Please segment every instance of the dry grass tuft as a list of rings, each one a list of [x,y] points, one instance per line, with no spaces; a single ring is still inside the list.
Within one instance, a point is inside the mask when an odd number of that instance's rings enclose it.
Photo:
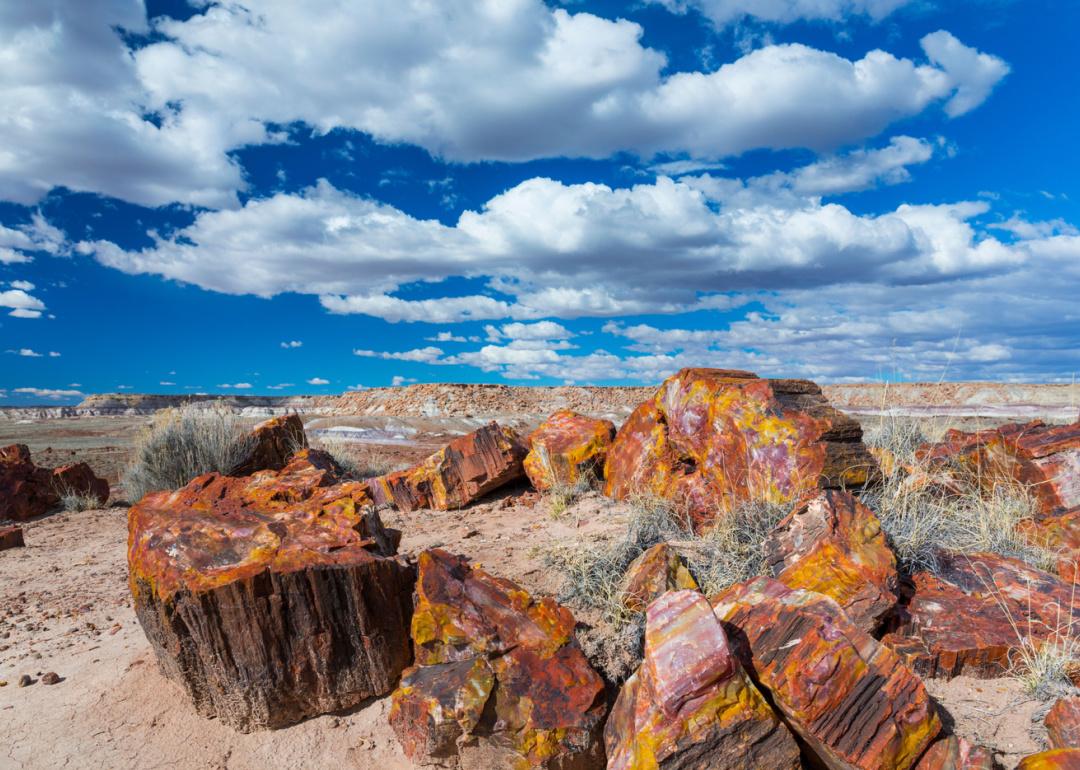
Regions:
[[[158,413],[136,444],[134,458],[125,473],[122,482],[131,502],[136,502],[151,491],[179,489],[196,476],[210,472],[228,473],[247,457],[255,440],[248,424],[226,406],[217,404],[208,408],[200,403],[166,410]]]
[[[594,473],[582,473],[574,484],[556,483],[544,493],[543,499],[552,518],[557,519],[562,517],[570,507],[582,497],[595,489],[599,485]]]
[[[1056,560],[1053,552],[1029,543],[1019,529],[1020,522],[1036,515],[1036,505],[1029,490],[1009,479],[999,479],[990,484],[965,469],[952,469],[949,474],[950,490],[930,481],[936,472],[917,458],[915,450],[924,442],[922,428],[917,422],[893,418],[882,418],[881,424],[866,431],[865,440],[868,445],[887,450],[897,459],[896,467],[886,474],[883,485],[862,495],[863,499],[875,512],[903,568],[909,572],[939,570],[938,553],[944,551],[966,554],[986,552],[1019,559],[1040,569],[1053,570]]]
[[[389,457],[381,453],[377,448],[359,443],[336,439],[320,439],[312,442],[311,447],[327,452],[344,470],[347,477],[356,480],[364,480],[387,474],[400,468]]]
[[[764,567],[763,541],[787,511],[786,507],[763,503],[744,504],[731,515],[722,518],[712,531],[700,535],[693,532],[689,520],[670,500],[641,494],[628,500],[630,515],[625,533],[613,543],[564,546],[548,552],[544,561],[565,575],[559,599],[573,608],[599,611],[600,622],[580,636],[583,648],[593,663],[613,682],[621,682],[635,670],[641,659],[644,622],[643,613],[631,611],[622,603],[621,586],[626,571],[637,556],[659,543],[670,543],[678,550],[704,593],[709,596],[735,583],[760,574]]]
[[[62,509],[66,512],[80,512],[99,509],[104,507],[105,501],[92,494],[79,492],[65,485],[63,485],[56,490],[60,498],[60,504]]]

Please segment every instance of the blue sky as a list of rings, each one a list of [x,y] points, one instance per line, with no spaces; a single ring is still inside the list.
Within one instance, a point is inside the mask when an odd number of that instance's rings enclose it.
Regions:
[[[0,404],[74,402],[93,392],[301,394],[423,381],[650,383],[686,365],[721,366],[828,381],[899,379],[1071,381],[1080,367],[1080,204],[1078,3],[1047,0],[646,0],[636,3],[598,2],[365,0],[361,2],[53,0],[0,2],[0,351]]]

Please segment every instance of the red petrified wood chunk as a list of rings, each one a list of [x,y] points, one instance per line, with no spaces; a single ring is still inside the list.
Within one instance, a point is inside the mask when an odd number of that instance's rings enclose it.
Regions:
[[[8,526],[0,526],[0,551],[25,546],[22,528],[14,525]]]
[[[605,459],[616,432],[614,424],[608,420],[590,418],[569,410],[561,410],[554,413],[529,436],[529,452],[524,461],[525,471],[534,487],[541,492],[558,485],[573,486],[583,478],[601,478]]]
[[[1045,724],[1047,728],[1051,747],[1056,748],[1080,748],[1080,697],[1065,697],[1055,702],[1045,719]]]
[[[391,504],[404,511],[428,508],[447,510],[462,508],[500,487],[524,476],[523,462],[527,449],[516,432],[493,422],[471,433],[457,438],[442,449],[411,469],[392,473],[369,481],[371,493],[378,504]]]
[[[108,483],[94,475],[88,465],[81,463],[63,466],[54,470],[35,466],[27,445],[15,444],[0,448],[0,519],[26,520],[45,513],[60,503],[61,495],[70,493],[95,496],[104,504],[109,495]]]
[[[939,732],[941,725],[931,700],[919,678],[892,651],[855,626],[833,600],[813,592],[789,588],[772,579],[761,578],[733,586],[713,600],[716,613],[724,622],[728,637],[747,671],[799,735],[820,764],[832,769],[906,770],[915,764]]]
[[[600,733],[605,710],[602,681],[589,665],[573,636],[575,621],[570,612],[549,598],[534,600],[517,585],[473,568],[464,559],[436,549],[420,554],[412,632],[417,666],[407,670],[393,695],[390,720],[406,754],[413,762],[474,770],[497,768],[592,769],[604,766]]]
[[[247,475],[262,470],[280,470],[287,464],[294,453],[309,446],[302,420],[296,413],[269,419],[255,426],[249,440],[249,448],[245,458],[231,471],[230,475]]]
[[[655,396],[638,407],[621,428],[605,460],[605,494],[620,499],[639,492],[667,498],[686,508],[698,529],[709,527],[716,517],[750,500],[787,504],[818,488],[861,488],[877,475],[877,463],[863,445],[860,424],[830,406],[815,383],[801,380],[765,380],[746,372],[711,369],[684,369],[664,382]]]
[[[1080,770],[1080,749],[1054,749],[1026,757],[1017,766],[1017,770]]]
[[[216,717],[241,730],[284,726],[313,715],[351,707],[367,698],[389,692],[411,659],[408,632],[414,569],[393,556],[398,534],[383,528],[362,483],[340,481],[334,462],[325,454],[305,449],[279,472],[263,471],[248,477],[200,476],[176,492],[151,493],[129,511],[129,573],[137,615],[165,675],[183,686],[201,714]]]
[[[632,562],[622,579],[620,595],[623,605],[633,612],[641,612],[655,599],[669,591],[684,589],[697,589],[698,585],[690,573],[676,549],[667,543],[659,543],[643,553]]]
[[[914,770],[994,770],[994,764],[991,752],[980,746],[974,746],[964,739],[952,735],[939,740],[933,744],[916,766]]]
[[[768,565],[777,580],[790,587],[815,591],[834,599],[858,627],[871,633],[896,604],[895,590],[898,582],[895,558],[881,530],[880,523],[874,513],[849,493],[830,490],[817,493],[800,501],[790,515],[781,522],[766,540],[764,546]]]
[[[960,467],[970,472],[971,476],[988,488],[1003,483],[1015,483],[1027,488],[1038,503],[1040,514],[1047,516],[1059,515],[1080,507],[1080,422],[1061,426],[1049,426],[1037,420],[1024,424],[1013,424],[974,433],[950,430],[941,443],[921,447],[918,456],[932,465]]]
[[[899,653],[921,676],[950,678],[960,674],[982,677],[1004,676],[1008,668],[1010,652],[1019,644],[1017,629],[1037,642],[1053,637],[1062,629],[1068,629],[1073,590],[1059,579],[1017,560],[991,554],[945,555],[940,557],[938,574],[919,573],[914,576],[915,593],[900,619],[898,630],[885,636],[883,641]],[[1080,606],[1071,609],[1073,617],[1080,613]],[[1080,593],[1075,598],[1080,605]]]
[[[723,767],[738,770],[800,768],[799,751],[793,736],[775,714],[729,650],[726,636],[707,599],[695,590],[667,593],[648,606],[644,656],[641,667],[622,687],[604,730],[609,770],[656,770],[663,768]]]

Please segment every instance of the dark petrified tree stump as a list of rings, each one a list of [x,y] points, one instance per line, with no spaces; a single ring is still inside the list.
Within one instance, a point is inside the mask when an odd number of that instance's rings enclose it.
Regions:
[[[280,472],[265,471],[243,479],[205,474],[175,493],[161,492],[149,495],[129,512],[129,570],[137,615],[167,677],[183,686],[201,714],[216,717],[241,730],[284,726],[314,715],[352,707],[367,698],[391,691],[411,657],[408,631],[415,569],[392,555],[397,541],[392,531],[383,529],[362,484],[338,481],[336,467],[318,452],[304,451]]]

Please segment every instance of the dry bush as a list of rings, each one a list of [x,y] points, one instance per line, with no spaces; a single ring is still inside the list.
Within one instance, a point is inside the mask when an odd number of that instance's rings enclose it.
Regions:
[[[311,447],[328,453],[344,470],[348,478],[362,480],[384,475],[399,468],[391,459],[374,447],[340,439],[323,439],[312,440]]]
[[[90,493],[80,492],[63,483],[55,490],[60,499],[61,508],[66,512],[80,512],[104,508],[105,501]]]
[[[122,482],[130,501],[134,503],[151,491],[179,489],[196,476],[210,472],[229,473],[247,457],[253,447],[254,437],[248,424],[224,404],[215,404],[208,408],[203,405],[191,404],[158,413],[136,443],[133,460],[125,472]]]
[[[581,474],[574,484],[559,482],[551,486],[542,496],[552,518],[558,519],[563,516],[570,507],[582,497],[595,489],[598,485],[598,481],[594,473],[589,472]]]
[[[787,507],[766,503],[746,503],[730,514],[720,516],[714,529],[704,534],[694,534],[689,519],[670,500],[640,494],[628,500],[630,514],[625,533],[613,543],[564,546],[548,551],[545,562],[565,575],[559,599],[574,608],[590,610],[599,614],[600,621],[579,636],[583,649],[593,663],[613,682],[621,682],[635,670],[641,659],[644,628],[644,614],[627,609],[622,600],[621,585],[627,569],[638,556],[659,543],[671,543],[684,558],[688,568],[706,595],[711,595],[735,583],[763,573],[764,564],[763,541],[787,511]]]
[[[1029,543],[1019,529],[1020,522],[1035,516],[1037,508],[1029,490],[1010,479],[981,479],[970,469],[959,467],[948,468],[949,490],[931,480],[942,475],[942,468],[932,468],[916,457],[916,450],[922,443],[924,424],[893,418],[883,418],[879,426],[873,426],[864,433],[866,444],[890,451],[898,461],[880,487],[863,493],[862,498],[875,512],[903,568],[910,573],[921,570],[938,571],[938,552],[947,551],[964,554],[987,552],[1018,559],[1041,569],[1052,570],[1056,561],[1053,552]]]

